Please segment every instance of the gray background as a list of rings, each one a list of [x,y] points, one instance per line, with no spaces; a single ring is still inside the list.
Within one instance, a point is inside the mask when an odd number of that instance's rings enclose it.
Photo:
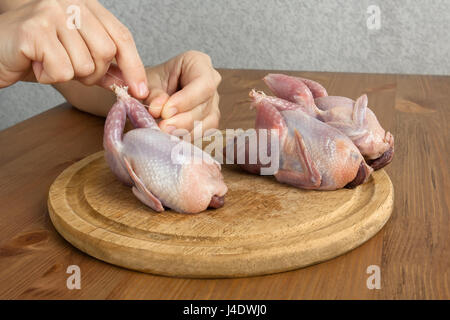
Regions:
[[[348,0],[344,1],[326,0],[319,1],[269,0],[259,1],[253,0],[179,0],[175,1],[139,0],[102,0],[103,4],[119,18],[132,32],[145,65],[157,64],[186,50],[194,49],[209,53],[216,67],[233,68],[352,72],[423,74],[450,75],[450,44],[448,35],[450,28],[450,0]],[[0,130],[63,102],[63,98],[48,85],[18,83],[10,87],[0,90]],[[381,10],[381,29],[369,30],[366,22],[369,16],[367,9],[369,5],[377,5]]]

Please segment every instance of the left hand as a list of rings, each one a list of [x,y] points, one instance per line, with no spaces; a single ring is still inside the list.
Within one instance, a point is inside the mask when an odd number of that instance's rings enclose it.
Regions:
[[[213,68],[210,57],[206,54],[196,51],[188,51],[171,59],[163,64],[150,68],[146,68],[148,84],[150,92],[149,96],[143,102],[149,106],[149,111],[154,118],[160,118],[164,119],[158,123],[160,127],[165,132],[170,133],[177,129],[184,129],[191,133],[194,128],[194,121],[201,122],[203,132],[209,129],[218,127],[220,115],[219,106],[219,97],[217,88],[221,80],[220,74]]]
[[[0,15],[0,88],[11,85],[20,80],[33,81],[50,84],[60,83],[75,79],[86,85],[98,84],[108,89],[115,79],[111,77],[107,71],[110,66],[120,69],[122,77],[129,87],[131,93],[135,98],[144,99],[149,94],[145,70],[137,50],[131,33],[119,20],[96,0],[81,0],[75,1],[79,11],[81,24],[75,28],[68,27],[67,9],[73,4],[73,0],[58,0],[8,1],[0,0],[0,10],[7,11]],[[117,66],[112,64],[113,60],[117,61]]]

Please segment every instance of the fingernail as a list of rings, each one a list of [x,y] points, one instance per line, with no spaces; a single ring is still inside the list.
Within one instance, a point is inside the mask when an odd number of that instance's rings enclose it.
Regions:
[[[171,125],[167,125],[164,130],[166,133],[171,134],[176,128],[175,126]]]
[[[169,107],[167,111],[165,112],[166,118],[170,118],[176,114],[177,114],[178,111],[177,110],[175,107]]]
[[[146,86],[145,82],[141,82],[139,85],[139,94],[143,99],[147,97],[149,93],[149,91],[147,85]]]

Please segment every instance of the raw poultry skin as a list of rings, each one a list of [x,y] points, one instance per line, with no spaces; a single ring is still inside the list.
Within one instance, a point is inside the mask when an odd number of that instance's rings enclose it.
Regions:
[[[177,161],[173,161],[172,152],[173,148],[183,146],[190,150],[195,150],[195,146],[161,131],[155,121],[141,103],[128,95],[126,88],[112,86],[117,96],[117,101],[110,110],[105,123],[103,145],[104,145],[106,161],[119,180],[132,187],[132,191],[139,200],[156,211],[164,211],[164,207],[168,207],[179,212],[188,213],[197,213],[203,211],[209,207],[217,208],[223,206],[227,189],[220,171],[220,165],[209,155],[197,148],[197,152],[193,152],[193,157],[197,157],[194,162],[190,154],[177,153]],[[123,135],[127,114],[135,129]]]
[[[365,182],[373,171],[365,162],[360,152],[348,137],[336,129],[329,126],[304,112],[298,110],[293,103],[274,97],[267,96],[263,93],[253,91],[249,94],[253,101],[252,106],[256,109],[257,113],[255,126],[257,135],[259,133],[258,129],[277,129],[279,141],[279,169],[274,175],[277,181],[305,189],[333,190],[345,187],[354,187]],[[249,172],[259,174],[262,166],[260,163],[253,164],[247,162],[240,166]],[[249,159],[249,149],[247,145],[239,151],[235,150],[235,159],[238,159],[238,152],[246,152],[245,159]]]
[[[307,79],[289,76],[281,74],[268,74],[263,80],[274,93],[278,97],[294,103],[301,109],[316,118],[339,130],[349,137],[358,148],[368,163],[376,170],[385,166],[391,162],[394,154],[394,138],[392,134],[384,130],[379,123],[374,113],[367,107],[368,103],[367,95],[363,95],[355,101],[346,97],[334,96],[328,96],[326,89],[317,82]]]

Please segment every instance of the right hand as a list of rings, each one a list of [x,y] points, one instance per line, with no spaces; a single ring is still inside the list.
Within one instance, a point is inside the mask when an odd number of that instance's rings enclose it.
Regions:
[[[96,0],[34,0],[16,9],[8,11],[0,16],[0,88],[11,85],[20,80],[36,81],[48,84],[62,82],[75,79],[86,85],[97,84],[107,89],[116,80],[106,73],[115,58],[131,94],[138,99],[145,99],[149,94],[145,70],[136,48],[132,35],[128,29]],[[67,25],[67,20],[69,16],[66,12],[67,8],[74,3],[80,8],[81,29],[70,29]]]

